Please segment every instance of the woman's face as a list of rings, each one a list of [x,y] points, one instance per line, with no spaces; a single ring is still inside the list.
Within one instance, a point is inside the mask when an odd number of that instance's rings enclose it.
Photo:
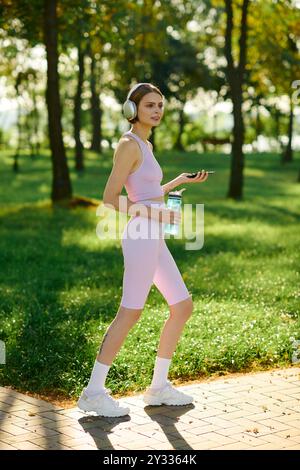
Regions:
[[[163,115],[164,110],[164,106],[163,99],[157,92],[151,92],[143,96],[138,106],[138,117],[140,122],[146,125],[151,126],[157,126],[160,122]]]

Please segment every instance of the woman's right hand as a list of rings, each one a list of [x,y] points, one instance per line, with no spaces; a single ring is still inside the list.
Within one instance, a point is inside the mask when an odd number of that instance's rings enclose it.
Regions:
[[[159,218],[155,217],[160,222],[168,224],[177,224],[179,225],[181,221],[181,211],[176,211],[166,208],[161,208],[163,209],[158,209],[159,213],[160,211]]]

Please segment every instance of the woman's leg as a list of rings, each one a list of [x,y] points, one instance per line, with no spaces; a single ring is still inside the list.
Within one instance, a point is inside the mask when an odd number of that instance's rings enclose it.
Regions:
[[[187,321],[190,317],[192,313],[193,309],[193,303],[191,297],[176,304],[169,306],[170,312],[170,316],[166,321],[161,334],[160,339],[158,351],[157,355],[160,357],[171,359],[174,352],[176,348],[177,344],[185,325]]]
[[[193,303],[192,298],[184,282],[181,274],[171,253],[168,248],[164,239],[161,242],[157,267],[154,276],[153,282],[169,304],[170,314],[169,318],[166,322],[161,335],[158,353],[159,357],[171,358],[177,343],[185,324],[192,314],[193,308]]]
[[[129,231],[140,223],[142,232],[145,235],[147,227],[147,219],[140,217],[129,221],[123,233],[122,240],[122,248],[124,259],[123,292],[120,306],[117,315],[106,331],[98,354],[96,359],[89,383],[87,387],[87,393],[94,394],[100,389],[104,389],[104,384],[111,365],[115,357],[119,351],[130,330],[140,318],[143,308],[153,281],[153,277],[156,267],[159,249],[159,239],[137,238],[135,239],[131,238]]]
[[[161,334],[155,365],[153,378],[151,385],[152,388],[160,388],[166,383],[167,379],[168,371],[172,357],[182,332],[187,321],[191,316],[193,309],[193,303],[192,298],[183,280],[180,272],[164,240],[161,241],[158,263],[153,282],[165,298],[169,305],[170,315],[166,321]]]
[[[121,347],[128,333],[140,317],[142,310],[130,309],[120,306],[117,314],[115,318],[107,329],[94,364],[90,379],[85,391],[88,396],[92,396],[96,395],[105,389],[105,382],[111,365],[114,359]]]
[[[103,363],[101,364],[111,365],[115,357],[119,351],[130,330],[136,323],[139,319],[142,313],[142,309],[133,309],[124,307],[120,305],[118,312],[115,318],[106,331],[99,350],[97,357],[98,362]]]

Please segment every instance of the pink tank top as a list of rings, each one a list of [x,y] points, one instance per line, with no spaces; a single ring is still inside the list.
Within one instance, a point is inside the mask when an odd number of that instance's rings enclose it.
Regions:
[[[164,196],[164,192],[160,184],[163,177],[163,173],[160,166],[149,147],[138,135],[131,131],[127,131],[123,136],[128,136],[136,140],[140,147],[143,159],[138,169],[129,175],[124,185],[129,198],[132,202],[136,202],[153,198]]]

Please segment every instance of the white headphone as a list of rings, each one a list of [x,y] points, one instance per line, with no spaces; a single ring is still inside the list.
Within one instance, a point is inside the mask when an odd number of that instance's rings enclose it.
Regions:
[[[129,92],[127,96],[126,100],[123,105],[123,113],[126,119],[134,119],[137,115],[137,109],[136,104],[132,101],[130,99],[131,94],[139,87],[142,85],[150,85],[150,83],[139,83],[135,85],[134,85],[132,89]]]

